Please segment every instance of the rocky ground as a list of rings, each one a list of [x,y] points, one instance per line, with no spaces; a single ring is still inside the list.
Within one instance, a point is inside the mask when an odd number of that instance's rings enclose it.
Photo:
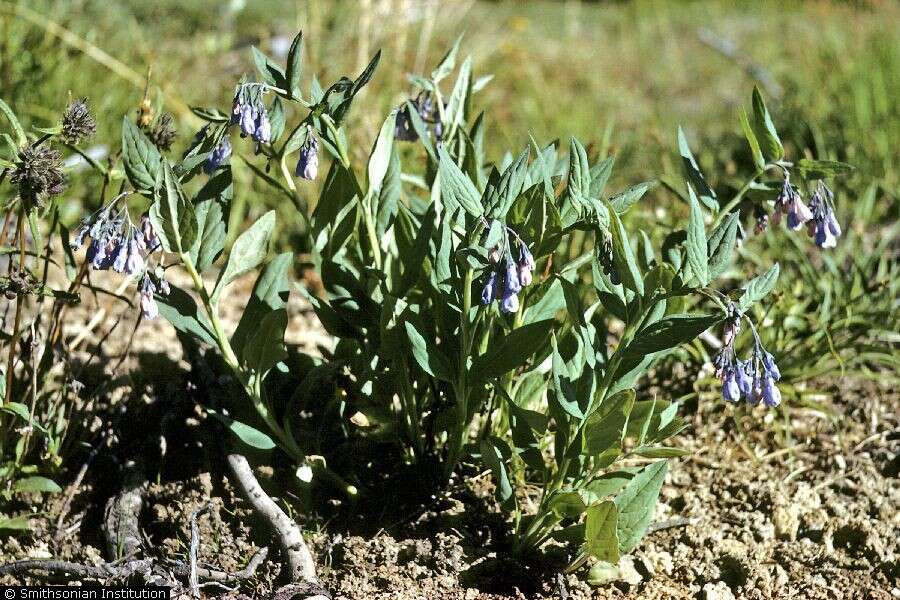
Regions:
[[[343,522],[323,517],[306,520],[305,529],[318,560],[323,582],[339,599],[371,599],[652,598],[760,599],[777,598],[900,598],[898,533],[900,529],[900,394],[863,380],[829,379],[808,384],[807,394],[817,393],[824,409],[792,408],[775,412],[725,406],[718,400],[686,406],[692,426],[676,441],[692,454],[671,464],[654,521],[681,524],[650,533],[604,584],[592,588],[583,582],[584,573],[561,576],[540,567],[540,556],[530,565],[514,564],[495,553],[505,525],[493,505],[490,475],[472,470],[434,502],[372,525],[372,514],[343,509]],[[276,547],[228,482],[201,413],[185,397],[187,363],[166,324],[143,324],[129,362],[120,368],[139,365],[142,369],[124,377],[120,396],[140,405],[144,417],[163,423],[161,440],[136,443],[123,425],[116,443],[131,450],[117,456],[153,455],[157,473],[150,473],[140,520],[147,549],[173,562],[187,558],[192,514],[201,507],[199,563],[226,571],[240,570],[261,546]],[[31,533],[0,538],[0,563],[23,558],[54,558],[94,565],[109,557],[99,532],[109,467],[102,457],[91,463],[69,503],[64,496],[51,500],[33,517]],[[238,591],[251,597],[268,598],[277,587],[278,562],[266,559]],[[289,340],[310,347],[329,341],[316,328],[306,307],[293,305]],[[264,465],[256,470],[262,482],[278,475]],[[0,576],[0,584],[35,580]],[[233,595],[239,592],[207,588],[206,593]]]

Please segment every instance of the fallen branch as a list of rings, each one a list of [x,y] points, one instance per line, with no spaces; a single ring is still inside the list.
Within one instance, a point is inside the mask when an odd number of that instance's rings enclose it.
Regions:
[[[297,593],[304,593],[312,600],[330,599],[330,594],[320,585],[316,572],[314,559],[302,536],[300,529],[268,495],[259,484],[246,458],[239,453],[229,453],[227,459],[235,482],[255,511],[268,522],[274,532],[283,552],[291,582],[297,582]]]

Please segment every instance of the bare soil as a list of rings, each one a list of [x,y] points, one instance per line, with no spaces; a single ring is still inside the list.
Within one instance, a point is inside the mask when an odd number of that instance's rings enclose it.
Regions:
[[[329,514],[299,516],[317,559],[323,582],[337,599],[467,599],[704,598],[708,600],[790,598],[900,598],[898,543],[900,528],[900,394],[869,381],[830,379],[807,384],[806,397],[819,394],[818,408],[800,408],[787,397],[783,411],[724,406],[720,400],[703,401],[684,407],[692,426],[675,441],[692,454],[671,463],[654,521],[663,523],[682,516],[688,523],[650,533],[605,584],[592,588],[583,581],[584,573],[556,575],[552,552],[521,565],[503,557],[505,522],[493,503],[490,475],[467,466],[462,477],[432,500],[413,507],[383,499],[380,514],[370,506],[338,507]],[[276,545],[228,482],[204,416],[191,399],[187,362],[169,326],[161,322],[140,325],[129,359],[119,366],[114,356],[134,324],[126,321],[115,336],[107,336],[108,325],[88,336],[86,348],[99,356],[95,370],[82,371],[87,387],[118,376],[122,385],[105,388],[105,402],[128,406],[128,417],[118,425],[113,442],[90,465],[69,506],[62,497],[48,498],[33,515],[31,532],[0,538],[0,563],[25,558],[55,558],[95,565],[109,558],[99,532],[104,502],[116,486],[120,463],[137,457],[151,465],[141,519],[147,550],[162,559],[185,560],[190,536],[190,515],[201,506],[210,507],[199,519],[201,535],[200,563],[227,571],[240,570],[259,547],[269,546],[273,552],[251,580],[224,596],[270,597],[279,586]],[[306,306],[292,303],[289,340],[308,349],[328,343]],[[264,485],[279,478],[282,466],[258,465],[257,472]],[[0,584],[35,582],[6,576]],[[299,500],[288,487],[285,500]],[[76,318],[89,319],[89,306]]]

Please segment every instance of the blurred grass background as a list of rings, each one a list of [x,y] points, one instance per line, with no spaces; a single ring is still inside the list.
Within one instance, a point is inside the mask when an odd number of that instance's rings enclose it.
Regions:
[[[122,115],[135,112],[150,72],[150,97],[165,110],[175,113],[182,145],[186,145],[200,124],[186,108],[191,105],[229,106],[235,82],[244,74],[253,74],[249,46],[256,45],[282,62],[294,32],[305,31],[304,88],[314,73],[325,84],[343,75],[355,76],[379,47],[384,53],[375,77],[353,109],[348,129],[358,159],[364,159],[384,115],[410,93],[406,73],[428,73],[458,35],[464,35],[463,52],[473,55],[476,75],[492,74],[495,78],[476,98],[475,109],[487,111],[489,156],[499,161],[504,150],[521,148],[532,134],[539,143],[578,135],[596,157],[614,153],[618,159],[610,190],[619,190],[638,181],[660,177],[678,185],[682,172],[674,141],[675,126],[682,125],[708,179],[722,197],[729,197],[752,169],[750,155],[739,126],[738,113],[756,83],[763,89],[792,160],[804,155],[846,161],[858,167],[853,176],[837,184],[842,212],[874,184],[873,209],[859,228],[897,218],[900,107],[900,2],[635,1],[631,2],[438,0],[194,0],[190,1],[88,0],[0,0],[0,80],[3,96],[23,118],[38,126],[53,124],[70,96],[88,96],[100,119],[98,144],[119,139]],[[240,200],[251,213],[277,205],[288,233],[296,218],[288,204],[237,161],[233,161]],[[661,186],[642,205],[649,218],[671,222]],[[76,181],[67,197],[90,203],[90,181]],[[70,202],[64,220],[75,220],[82,210],[81,202]],[[318,194],[314,185],[304,187],[312,204]]]

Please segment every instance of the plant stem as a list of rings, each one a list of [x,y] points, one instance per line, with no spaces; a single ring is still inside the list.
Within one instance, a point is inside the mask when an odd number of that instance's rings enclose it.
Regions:
[[[466,271],[463,288],[463,304],[460,319],[460,332],[461,340],[457,379],[454,386],[456,398],[456,407],[457,415],[455,431],[451,432],[451,438],[446,467],[446,475],[449,479],[452,474],[460,455],[467,433],[468,397],[467,364],[471,346],[469,326],[469,314],[472,304],[472,296],[471,291],[474,279],[474,271],[470,266]]]

